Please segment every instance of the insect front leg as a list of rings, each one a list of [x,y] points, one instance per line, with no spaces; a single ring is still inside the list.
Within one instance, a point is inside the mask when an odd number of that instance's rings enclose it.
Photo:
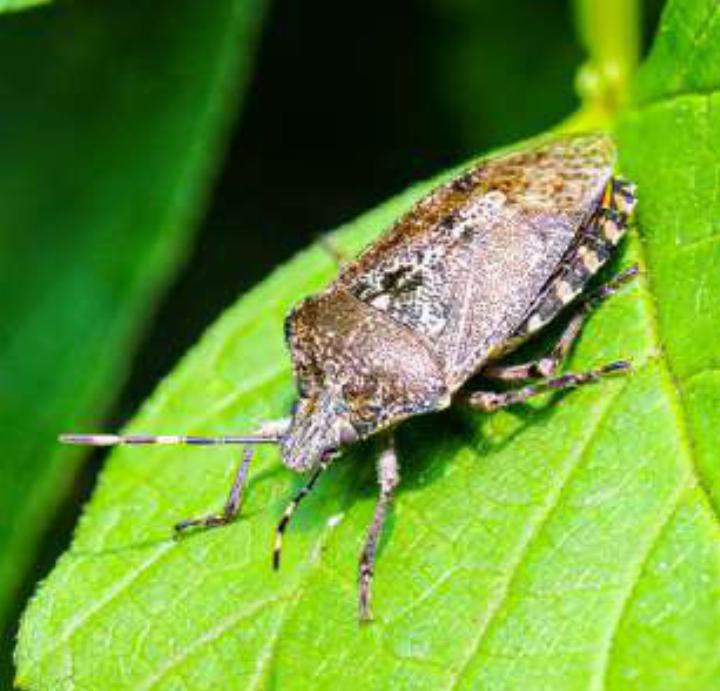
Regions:
[[[368,531],[359,562],[359,617],[361,621],[368,621],[372,619],[371,607],[372,583],[375,565],[377,545],[389,510],[392,504],[394,493],[400,481],[399,466],[393,438],[389,435],[387,445],[383,450],[378,458],[377,469],[380,492],[375,508],[373,520]]]
[[[197,527],[211,528],[229,524],[236,518],[241,508],[248,477],[250,463],[254,455],[254,447],[248,446],[245,450],[223,509],[220,513],[182,520],[174,525],[177,536],[190,528]],[[262,424],[256,432],[258,438],[278,439],[286,433],[290,423],[288,418],[268,421]],[[195,441],[210,444],[215,443],[218,439],[208,438],[203,440],[196,437]]]
[[[552,377],[570,352],[573,345],[580,333],[583,325],[588,316],[606,299],[617,292],[620,287],[637,276],[639,270],[637,264],[630,267],[620,272],[583,298],[578,304],[569,321],[549,355],[535,360],[515,365],[490,365],[482,370],[482,375],[488,378],[509,382],[522,380]]]
[[[237,471],[228,497],[221,513],[186,519],[179,522],[173,527],[178,535],[191,527],[218,527],[232,522],[238,514],[241,507],[250,464],[254,454],[254,448],[249,447],[244,450],[243,458]]]
[[[625,373],[631,370],[631,366],[628,361],[618,360],[598,368],[579,373],[569,373],[517,389],[504,392],[480,391],[464,392],[458,401],[465,403],[474,409],[486,412],[491,412],[506,407],[523,402],[538,395],[551,391],[560,391],[575,388],[587,384],[596,382],[602,378],[612,374]]]

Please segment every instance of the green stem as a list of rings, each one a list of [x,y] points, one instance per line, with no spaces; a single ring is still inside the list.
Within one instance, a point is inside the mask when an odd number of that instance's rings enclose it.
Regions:
[[[589,57],[577,72],[576,87],[582,102],[581,110],[564,125],[563,129],[608,127],[617,113],[628,102],[630,81],[639,61],[640,41],[640,0],[574,0],[576,24],[579,35]]]

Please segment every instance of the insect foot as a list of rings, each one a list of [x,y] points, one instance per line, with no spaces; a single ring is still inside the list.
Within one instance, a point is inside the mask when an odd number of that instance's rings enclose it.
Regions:
[[[240,511],[248,477],[250,464],[254,455],[253,447],[247,447],[245,451],[222,512],[218,514],[211,514],[203,517],[186,519],[174,524],[175,537],[179,537],[187,530],[194,527],[201,527],[206,528],[222,526],[232,522],[236,518]]]

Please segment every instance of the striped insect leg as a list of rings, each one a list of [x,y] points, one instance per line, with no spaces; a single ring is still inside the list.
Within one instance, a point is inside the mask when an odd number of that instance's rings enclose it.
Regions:
[[[587,316],[606,299],[617,292],[620,287],[635,277],[638,273],[638,265],[634,265],[616,275],[593,292],[583,297],[575,309],[569,321],[549,355],[536,360],[514,365],[492,364],[482,370],[482,375],[488,378],[504,381],[513,381],[552,377],[569,353],[580,332]]]
[[[179,522],[174,526],[176,534],[180,534],[190,528],[197,527],[209,528],[221,526],[230,523],[236,518],[240,511],[247,481],[249,468],[254,452],[253,448],[247,447],[245,451],[226,502],[221,513],[195,518],[186,519]]]
[[[550,391],[561,391],[596,382],[609,375],[629,372],[631,368],[630,362],[619,360],[601,367],[584,372],[576,373],[569,373],[517,389],[504,392],[481,391],[469,392],[464,393],[460,400],[476,410],[484,412],[492,412],[506,407],[524,402],[534,397]]]

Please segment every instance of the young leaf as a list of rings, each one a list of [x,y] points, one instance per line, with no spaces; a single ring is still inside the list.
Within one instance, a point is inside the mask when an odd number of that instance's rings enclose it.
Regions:
[[[0,427],[3,433],[0,536],[0,617],[4,617],[47,520],[73,476],[78,455],[57,445],[57,432],[100,419],[123,382],[139,330],[184,254],[194,227],[239,88],[245,78],[262,5],[261,0],[199,3],[190,0],[154,7],[118,2],[78,2],[0,20],[0,94],[3,105],[0,120],[0,312],[3,316],[0,328]]]
[[[238,460],[220,449],[122,449],[113,454],[72,544],[25,614],[18,653],[20,685],[32,689],[96,688],[398,688],[707,689],[720,673],[720,548],[712,451],[717,445],[719,391],[717,334],[713,325],[720,294],[715,270],[718,155],[714,94],[667,97],[643,86],[634,109],[621,120],[620,137],[624,170],[640,182],[640,230],[631,237],[623,262],[640,261],[643,278],[602,307],[590,320],[570,364],[574,371],[622,357],[634,360],[635,373],[538,404],[485,417],[458,411],[408,422],[398,433],[404,480],[376,573],[376,623],[358,628],[355,609],[357,557],[376,495],[370,446],[349,453],[330,470],[291,527],[282,572],[269,570],[270,538],[276,519],[299,480],[281,467],[274,451],[260,452],[242,519],[230,526],[173,542],[168,528],[176,519],[217,509]],[[299,297],[322,286],[333,274],[332,262],[317,247],[294,259],[226,313],[149,401],[131,426],[136,431],[220,432],[250,429],[260,420],[286,413],[293,391],[282,336],[282,316]],[[695,64],[720,65],[712,41],[712,0],[678,0],[671,4],[640,83],[653,83],[676,32],[690,33]],[[419,187],[342,229],[340,241],[355,249],[385,226],[423,190]],[[681,135],[671,124],[679,118],[688,128]],[[719,73],[704,82],[714,91]]]

